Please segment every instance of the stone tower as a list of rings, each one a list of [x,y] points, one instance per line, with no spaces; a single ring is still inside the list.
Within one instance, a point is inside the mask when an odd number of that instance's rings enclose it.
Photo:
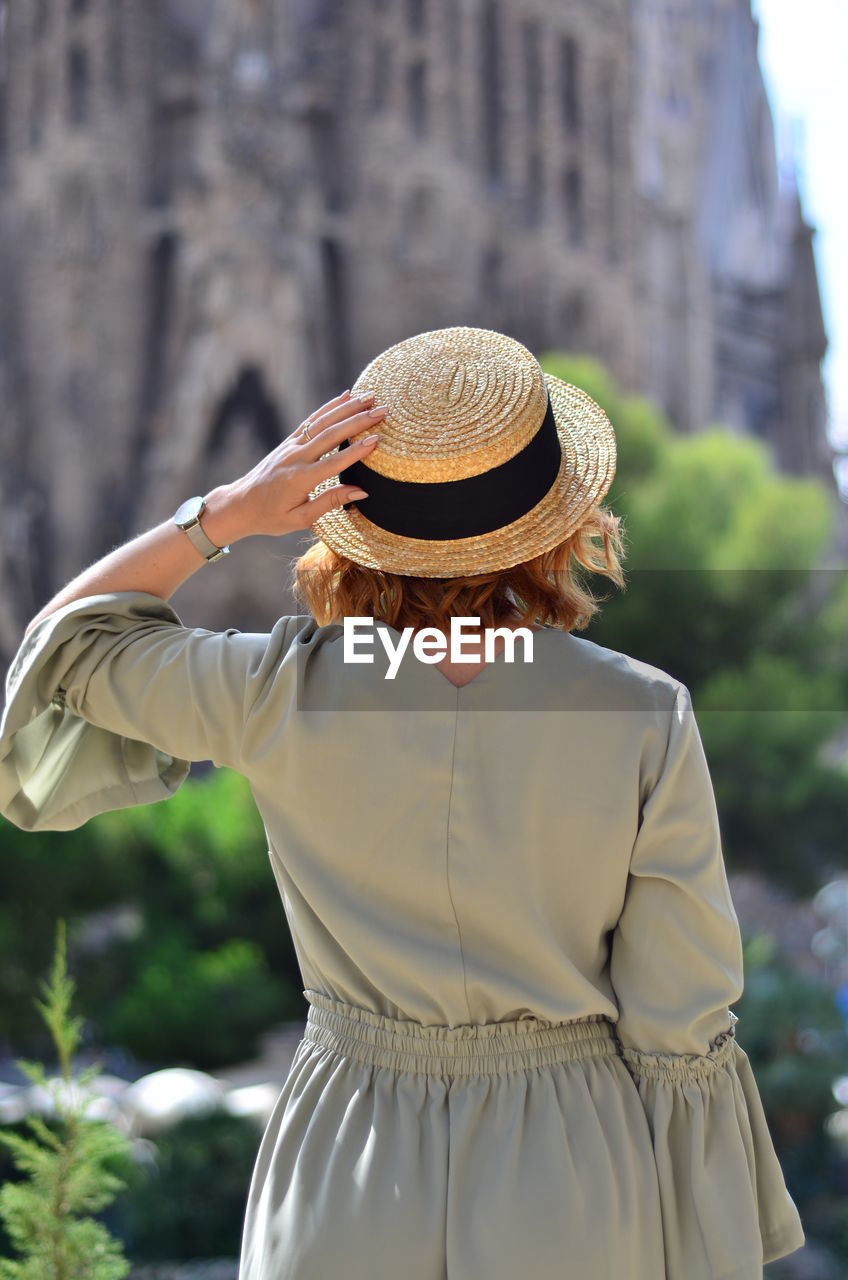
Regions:
[[[804,220],[799,194],[790,173],[780,183],[772,117],[757,57],[758,27],[745,0],[633,0],[634,62],[633,152],[640,235],[641,298],[646,315],[645,390],[664,406],[677,427],[690,431],[715,421],[765,440],[781,470],[815,475],[835,485],[820,365],[827,349],[812,243],[814,231]]]

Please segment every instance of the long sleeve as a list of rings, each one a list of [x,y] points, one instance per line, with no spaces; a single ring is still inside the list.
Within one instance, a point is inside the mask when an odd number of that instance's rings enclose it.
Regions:
[[[665,758],[643,804],[637,836],[633,847],[623,909],[611,939],[610,977],[619,1007],[617,1033],[624,1057],[645,1107],[655,1152],[664,1229],[667,1280],[761,1280],[762,1265],[801,1247],[806,1242],[800,1216],[785,1184],[748,1057],[736,1039],[737,1016],[729,1008],[744,992],[742,940],[726,877],[714,791],[688,688],[678,683],[672,710]]]
[[[0,730],[0,813],[25,831],[78,828],[94,814],[170,798],[184,782],[194,759],[240,770],[244,762],[246,729],[252,706],[275,671],[296,631],[297,617],[280,618],[270,633],[243,633],[233,628],[221,632],[185,627],[170,604],[147,592],[116,592],[86,597],[53,611],[26,635],[6,675],[6,700]]]

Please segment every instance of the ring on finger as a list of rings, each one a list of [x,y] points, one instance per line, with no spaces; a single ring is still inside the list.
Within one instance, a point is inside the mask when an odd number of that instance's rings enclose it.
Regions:
[[[312,419],[310,415],[305,421],[302,426],[303,432],[307,440],[311,440],[312,438],[310,434],[310,427],[312,424]]]

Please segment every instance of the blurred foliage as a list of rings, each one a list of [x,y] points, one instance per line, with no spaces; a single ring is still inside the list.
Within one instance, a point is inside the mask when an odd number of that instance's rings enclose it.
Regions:
[[[193,951],[190,938],[176,933],[154,939],[140,959],[137,973],[100,1029],[107,1041],[127,1046],[138,1057],[156,1061],[194,1065],[202,1063],[207,1070],[251,1057],[258,1051],[257,1037],[271,1024],[280,1020],[281,996],[279,984],[271,978],[263,951],[257,943],[236,938],[213,950]]]
[[[57,914],[69,915],[69,949],[89,1016],[88,1034],[96,1041],[119,1043],[150,1069],[182,1059],[186,1064],[210,1071],[252,1055],[267,1025],[305,1016],[301,982],[286,918],[269,862],[264,828],[246,779],[223,768],[199,782],[190,777],[168,801],[100,814],[75,832],[28,833],[0,820],[0,1031],[19,1048],[42,1043],[30,1011],[32,974],[43,968]],[[111,907],[132,908],[138,921],[138,933],[116,937],[96,950],[84,942],[87,915]]]
[[[153,1153],[150,1163],[122,1162],[119,1171],[129,1189],[105,1220],[110,1230],[121,1239],[135,1263],[239,1256],[246,1195],[262,1134],[253,1120],[217,1110],[185,1117],[150,1143]]]
[[[667,671],[689,687],[716,791],[728,869],[758,869],[798,894],[810,894],[848,863],[844,833],[848,811],[848,770],[844,748],[841,768],[826,762],[822,751],[848,719],[848,572],[820,566],[834,532],[837,498],[820,481],[777,473],[765,443],[716,426],[692,436],[676,435],[662,414],[644,398],[621,395],[601,363],[589,357],[548,353],[540,358],[545,371],[582,387],[600,403],[615,427],[618,449],[616,475],[604,502],[623,519],[626,550],[624,593],[603,577],[592,583],[603,609],[581,635]]]
[[[819,979],[799,973],[779,953],[770,934],[764,933],[745,938],[745,991],[733,1009],[739,1018],[735,1037],[749,1058],[788,1188],[799,1209],[807,1234],[831,1249],[843,1260],[848,1260],[848,1206],[844,1193],[848,1188],[848,1151],[829,1139],[824,1121],[841,1110],[833,1094],[833,1082],[848,1071],[848,1029],[835,1001],[833,991]]]
[[[135,1140],[144,1154],[113,1152],[102,1157],[102,1168],[110,1176],[120,1180],[124,1188],[117,1203],[104,1208],[94,1216],[121,1245],[133,1264],[216,1256],[237,1257],[247,1189],[261,1136],[256,1122],[221,1111],[185,1117],[155,1139]],[[12,1155],[0,1143],[0,1187],[18,1185],[24,1176],[15,1168]],[[0,1259],[15,1257],[15,1250],[0,1219]],[[30,1128],[27,1117],[2,1127],[2,1133],[24,1136]],[[45,1128],[61,1139],[65,1128],[57,1116],[41,1117]]]
[[[807,677],[790,660],[762,652],[754,654],[742,670],[719,672],[704,683],[695,701],[696,715],[711,768],[727,861],[731,868],[755,869],[799,896],[810,895],[848,864],[845,833],[848,810],[848,774],[820,761],[822,743],[847,719],[838,696],[838,681],[833,672],[822,671]],[[783,710],[764,709],[778,704]]]

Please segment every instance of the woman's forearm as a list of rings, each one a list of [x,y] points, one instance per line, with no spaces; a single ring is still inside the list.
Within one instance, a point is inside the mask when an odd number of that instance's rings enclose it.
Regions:
[[[27,626],[25,635],[41,620],[64,605],[88,596],[109,592],[143,591],[166,600],[196,571],[208,563],[184,532],[170,518],[109,553],[76,577],[51,599]],[[232,486],[223,485],[207,494],[207,507],[201,516],[202,531],[218,546],[229,545],[250,534],[251,530],[245,526],[238,491]]]
[[[376,433],[361,438],[365,428],[375,425],[385,412],[384,404],[367,411],[363,406],[373,400],[373,393],[351,399],[347,390],[310,415],[312,434],[297,429],[288,435],[244,476],[207,493],[207,509],[201,516],[202,531],[219,547],[252,535],[281,536],[300,529],[312,528],[319,517],[343,503],[367,495],[354,484],[333,485],[316,498],[311,495],[318,482],[340,474],[336,458],[329,455],[349,437],[357,439],[344,456],[342,469],[371,453],[379,437]],[[30,622],[25,633],[58,608],[88,596],[112,592],[142,591],[167,601],[183,582],[208,562],[170,518],[101,558],[58,592]]]

